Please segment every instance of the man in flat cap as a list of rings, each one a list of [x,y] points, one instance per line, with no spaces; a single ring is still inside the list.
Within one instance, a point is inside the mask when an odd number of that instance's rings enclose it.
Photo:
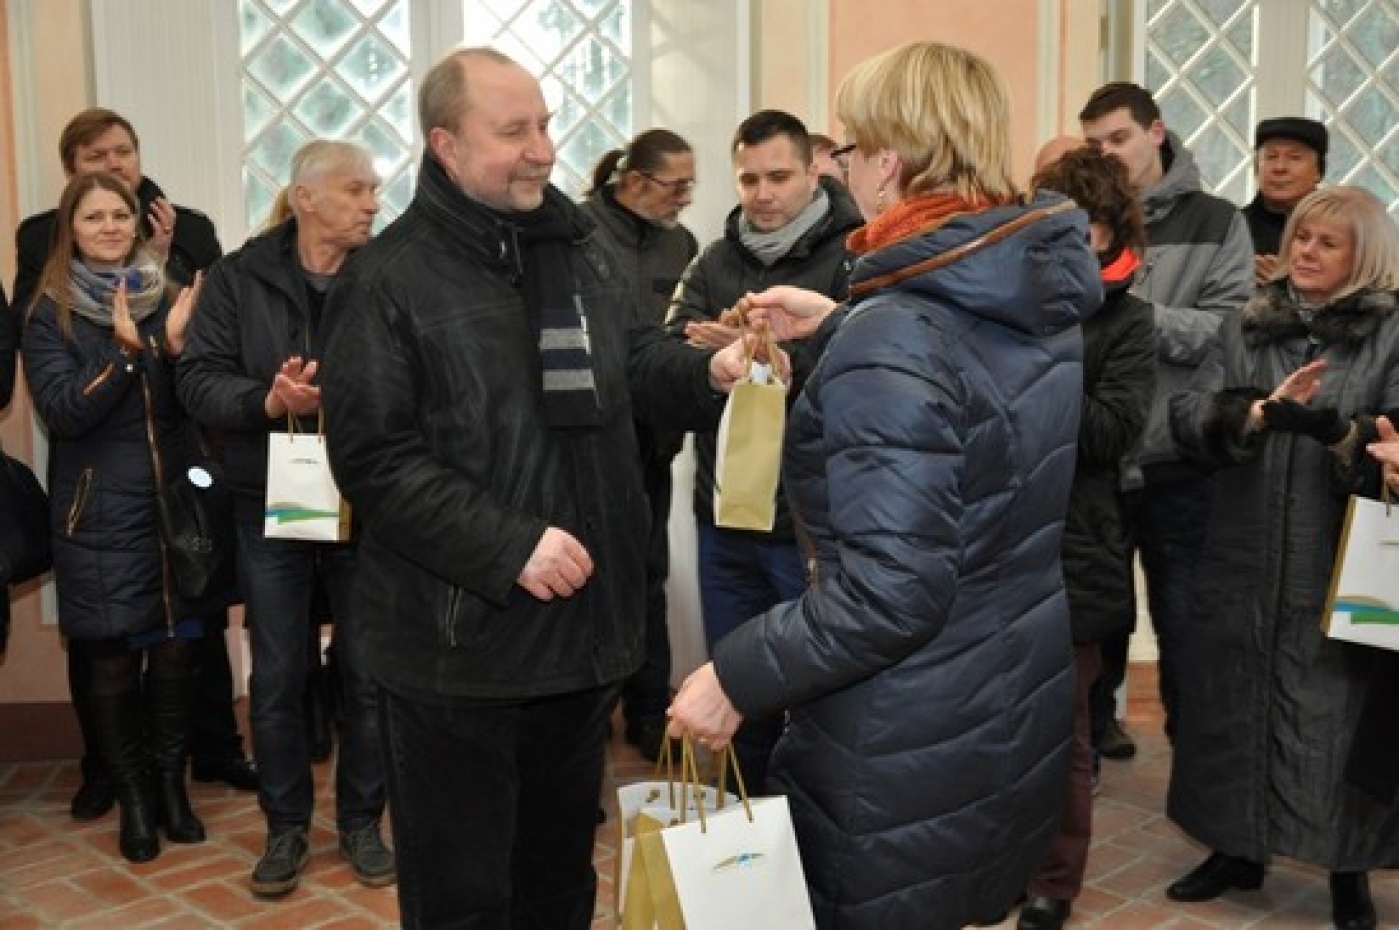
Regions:
[[[1317,187],[1323,178],[1328,147],[1328,132],[1324,124],[1312,119],[1297,117],[1279,117],[1262,120],[1255,131],[1255,163],[1258,191],[1254,199],[1242,209],[1252,237],[1255,255],[1254,266],[1256,283],[1261,286],[1270,279],[1278,263],[1278,249],[1287,219],[1294,206]]]

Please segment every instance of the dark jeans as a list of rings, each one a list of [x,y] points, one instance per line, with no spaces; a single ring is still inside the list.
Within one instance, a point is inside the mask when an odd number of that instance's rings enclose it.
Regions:
[[[702,523],[697,526],[700,593],[706,640],[711,653],[718,642],[748,620],[781,603],[798,598],[806,588],[805,565],[796,543],[749,531],[730,530]],[[783,719],[775,717],[757,720],[745,719],[733,738],[734,749],[750,794],[764,794],[770,755],[783,729]]]
[[[639,723],[649,717],[663,721],[670,701],[670,682],[672,665],[665,588],[669,567],[668,522],[672,492],[670,462],[651,461],[646,464],[644,472],[645,488],[650,506],[652,520],[646,568],[646,605],[645,658],[642,667],[625,682],[622,693],[624,713],[629,724]]]
[[[303,702],[308,675],[311,590],[319,571],[330,598],[340,685],[340,740],[336,768],[336,823],[340,830],[356,829],[380,818],[385,804],[384,774],[376,710],[377,690],[368,677],[361,638],[356,634],[356,606],[353,596],[356,556],[354,546],[263,538],[262,507],[239,506],[238,515],[240,583],[244,594],[251,649],[250,720],[260,776],[259,800],[271,831],[309,824],[313,811],[313,779]]]
[[[1165,731],[1169,739],[1174,733],[1182,671],[1178,666],[1181,632],[1189,621],[1197,565],[1204,542],[1212,500],[1212,481],[1206,477],[1149,486],[1125,493],[1123,513],[1129,540],[1129,560],[1134,550],[1139,552],[1147,589],[1149,611],[1158,645],[1158,674],[1161,700],[1165,714]],[[1102,643],[1102,672],[1093,694],[1093,738],[1096,743],[1115,714],[1115,694],[1126,678],[1127,636]]]
[[[385,738],[401,922],[405,930],[588,930],[592,919],[597,884],[591,858],[603,775],[606,721],[616,698],[615,688],[602,688],[515,703],[439,705],[383,691],[380,700],[381,727]]]
[[[1029,894],[1069,901],[1076,899],[1081,891],[1092,834],[1092,808],[1093,749],[1090,734],[1090,694],[1100,672],[1099,646],[1094,644],[1075,645],[1076,688],[1070,770],[1059,828],[1046,857],[1030,884]]]

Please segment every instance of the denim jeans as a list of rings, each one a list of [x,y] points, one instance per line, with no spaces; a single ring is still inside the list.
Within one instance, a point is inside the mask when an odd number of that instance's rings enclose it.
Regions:
[[[714,645],[747,621],[782,602],[798,599],[806,587],[805,563],[796,543],[749,531],[730,530],[702,523],[697,526],[700,592],[706,643],[712,653]],[[755,720],[746,719],[733,738],[733,746],[749,792],[764,794],[770,755],[783,729],[783,719],[778,717]]]
[[[605,729],[617,689],[608,687],[514,703],[436,704],[382,690],[379,715],[386,743],[393,840],[397,859],[399,907],[403,930],[589,930],[598,885],[591,861],[604,768]]]
[[[1213,483],[1208,477],[1147,486],[1124,494],[1123,515],[1129,539],[1129,559],[1133,551],[1139,552],[1147,590],[1149,611],[1158,646],[1158,678],[1167,736],[1173,738],[1183,671],[1178,664],[1181,631],[1190,618],[1197,565],[1204,542],[1212,503]],[[1115,693],[1125,679],[1127,644],[1126,636],[1102,643],[1102,673],[1092,695],[1094,743],[1115,714]]]
[[[354,585],[356,554],[354,546],[264,538],[262,508],[242,501],[237,509],[239,543],[238,564],[251,646],[250,721],[260,780],[259,800],[271,830],[309,825],[313,811],[313,779],[303,701],[308,675],[311,589],[317,573],[322,575],[330,600],[340,684],[340,737],[335,776],[336,824],[340,830],[356,829],[381,818],[385,804],[384,770],[376,709],[378,692],[367,675],[362,639],[356,635]]]

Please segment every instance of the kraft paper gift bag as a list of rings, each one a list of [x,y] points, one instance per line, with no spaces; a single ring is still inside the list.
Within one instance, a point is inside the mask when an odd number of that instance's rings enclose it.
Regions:
[[[1328,637],[1399,651],[1399,510],[1391,507],[1390,502],[1352,496],[1349,501],[1344,527],[1336,557],[1329,594],[1322,621],[1322,628]]]
[[[740,803],[709,814],[701,808],[695,817],[679,824],[659,825],[643,810],[637,817],[637,857],[641,867],[633,869],[632,887],[645,880],[656,927],[665,930],[814,930],[815,923],[786,797],[747,798],[739,777]],[[629,925],[627,930],[646,930]]]
[[[617,855],[614,860],[614,903],[619,925],[629,930],[651,930],[654,919],[644,881],[634,884],[632,876],[642,867],[634,854],[638,824],[649,823],[659,827],[683,822],[696,817],[700,805],[708,812],[717,811],[739,800],[736,795],[708,785],[695,785],[673,777],[670,741],[666,741],[657,766],[658,772],[663,766],[669,776],[621,786],[617,789],[618,819]]]
[[[786,412],[787,387],[774,377],[770,366],[757,362],[749,356],[749,377],[735,383],[725,406],[717,434],[713,507],[716,526],[738,529],[772,531],[775,517],[775,498],[779,479]],[[776,357],[768,332],[769,358]]]
[[[295,420],[288,416],[289,431],[269,433],[264,533],[266,537],[327,542],[342,542],[350,539],[350,508],[338,489],[329,466],[323,419],[318,433],[298,432],[295,428]]]

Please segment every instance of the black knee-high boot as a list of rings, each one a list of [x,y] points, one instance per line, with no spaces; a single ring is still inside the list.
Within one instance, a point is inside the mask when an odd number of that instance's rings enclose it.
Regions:
[[[177,843],[197,843],[206,840],[205,827],[191,809],[186,787],[186,753],[189,741],[196,681],[187,668],[182,674],[171,675],[164,673],[159,676],[148,674],[146,679],[147,703],[151,728],[151,742],[157,815],[169,841]]]
[[[140,863],[154,859],[160,851],[156,814],[146,790],[146,758],[140,693],[132,691],[114,695],[89,697],[88,702],[99,750],[115,782],[117,802],[120,809],[120,851],[127,860]]]
[[[103,817],[115,805],[115,789],[112,776],[102,758],[90,703],[90,688],[88,684],[91,660],[77,643],[69,643],[67,661],[70,698],[78,724],[83,746],[80,768],[81,783],[70,804],[70,814],[75,820],[88,821]]]

